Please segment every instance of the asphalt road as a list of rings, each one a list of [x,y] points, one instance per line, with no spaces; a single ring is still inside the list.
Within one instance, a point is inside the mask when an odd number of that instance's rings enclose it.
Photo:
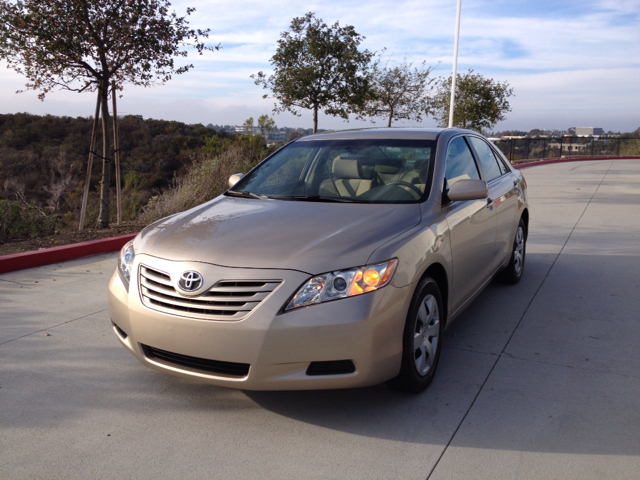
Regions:
[[[0,478],[5,479],[245,479],[252,478],[295,479],[639,479],[640,473],[640,161],[606,161],[542,165],[524,170],[529,186],[531,218],[525,274],[518,286],[491,285],[446,332],[440,368],[432,386],[420,395],[401,394],[381,386],[355,390],[300,392],[246,392],[204,385],[158,373],[142,366],[118,342],[111,330],[106,301],[107,281],[116,264],[115,253],[0,275]]]

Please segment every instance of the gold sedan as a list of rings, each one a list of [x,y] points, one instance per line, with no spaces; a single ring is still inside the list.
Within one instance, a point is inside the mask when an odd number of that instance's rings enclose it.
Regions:
[[[288,144],[246,174],[232,175],[228,192],[204,204],[150,225],[122,249],[117,268],[109,284],[110,314],[116,336],[143,364],[160,371],[230,387],[257,390],[308,389],[360,387],[386,382],[405,391],[418,392],[427,387],[435,374],[442,346],[443,331],[496,275],[508,283],[517,283],[523,272],[529,214],[524,179],[492,144],[474,132],[456,129],[371,129],[308,136]]]

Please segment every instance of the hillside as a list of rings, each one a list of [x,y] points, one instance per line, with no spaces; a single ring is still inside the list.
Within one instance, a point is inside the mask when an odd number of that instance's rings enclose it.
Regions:
[[[90,141],[92,118],[43,116],[20,113],[0,115],[0,242],[14,241],[77,228]],[[249,147],[248,165],[264,157],[267,150],[259,136],[233,135],[198,124],[188,125],[181,122],[145,119],[140,116],[125,116],[119,120],[123,198],[123,221],[135,221],[151,198],[159,195],[171,186],[195,164],[206,158],[213,159],[234,144],[242,144]],[[92,173],[86,227],[94,226],[97,218],[99,181],[103,162],[95,160]],[[112,197],[115,197],[115,175],[112,175]],[[101,135],[98,134],[97,152],[101,152]],[[115,202],[112,203],[112,217],[115,221]]]

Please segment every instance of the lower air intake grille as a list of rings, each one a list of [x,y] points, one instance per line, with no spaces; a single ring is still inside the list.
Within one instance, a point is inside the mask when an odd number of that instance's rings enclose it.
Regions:
[[[169,364],[177,365],[191,368],[212,373],[237,377],[247,377],[250,366],[249,364],[219,361],[199,358],[174,353],[148,346],[142,345],[143,352],[148,359],[157,359]]]
[[[128,336],[121,328],[112,321],[112,324],[115,329],[120,336],[124,339],[126,339]]]
[[[311,362],[306,372],[307,376],[335,375],[346,374],[350,374],[356,371],[354,364],[351,360],[341,360],[339,361],[331,361]]]

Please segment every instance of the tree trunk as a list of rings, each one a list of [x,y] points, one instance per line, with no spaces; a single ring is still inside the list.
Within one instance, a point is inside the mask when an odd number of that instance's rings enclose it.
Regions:
[[[318,125],[318,106],[316,105],[314,105],[313,114],[313,133],[317,133]]]
[[[389,127],[390,128],[392,124],[393,110],[391,110],[388,121],[388,123],[387,127]]]
[[[109,228],[110,205],[109,190],[110,185],[111,163],[111,146],[109,140],[109,108],[108,104],[109,86],[109,79],[104,79],[102,85],[101,91],[102,97],[102,122],[103,144],[103,165],[101,186],[100,195],[100,207],[97,228]]]
[[[121,185],[120,170],[119,140],[118,134],[117,117],[116,93],[115,81],[112,87],[113,124],[113,137],[114,141],[113,145],[114,151],[113,150],[115,165],[116,191],[117,217],[116,225],[121,225],[122,215]]]
[[[79,231],[83,231],[84,225],[90,185],[96,141],[98,126],[98,121],[100,113],[101,97],[100,89],[98,89],[96,103],[96,108],[94,116],[88,163],[82,202],[79,225]]]

